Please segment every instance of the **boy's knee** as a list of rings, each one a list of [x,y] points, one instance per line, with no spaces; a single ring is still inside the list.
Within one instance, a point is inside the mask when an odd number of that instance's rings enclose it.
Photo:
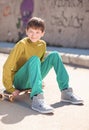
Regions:
[[[54,52],[50,53],[55,59],[55,57],[61,59],[61,56],[58,51],[52,51]]]
[[[37,56],[32,56],[28,61],[29,65],[31,63],[40,63],[40,58]]]

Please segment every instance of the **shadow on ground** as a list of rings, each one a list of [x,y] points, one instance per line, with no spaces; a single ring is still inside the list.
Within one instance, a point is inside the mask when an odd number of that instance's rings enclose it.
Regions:
[[[7,100],[0,101],[0,110],[1,122],[5,124],[15,124],[21,121],[27,116],[36,115],[41,114],[37,112],[32,110],[31,107],[31,101],[29,97],[29,94],[24,94],[26,95],[22,95],[16,98],[14,102],[11,102]],[[58,102],[50,105],[55,109],[56,108],[62,107],[66,105],[71,105],[70,103],[66,103],[61,101],[62,102]],[[46,114],[44,115],[51,116],[54,114],[52,113],[48,114]]]
[[[51,105],[54,108],[59,108],[59,107],[68,106],[68,105],[73,105],[74,104],[68,103],[68,102],[63,102],[63,101],[60,101],[60,102],[55,103]],[[78,104],[78,105],[76,105],[76,106],[83,106],[84,104]],[[74,105],[75,106],[75,105]]]
[[[15,100],[14,102],[10,102],[6,100],[0,101],[0,116],[2,116],[1,121],[2,122],[6,124],[14,124],[19,122],[25,118],[27,116],[40,114],[36,112],[31,109],[31,100],[29,99],[29,95],[20,95],[22,96],[18,96],[20,97],[16,99]]]

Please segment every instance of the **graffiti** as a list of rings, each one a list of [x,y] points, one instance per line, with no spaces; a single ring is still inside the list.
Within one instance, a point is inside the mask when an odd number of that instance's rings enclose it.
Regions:
[[[16,27],[19,29],[21,26],[21,18],[18,18],[18,23],[17,21]]]
[[[82,17],[76,16],[78,15],[74,16],[72,15],[69,17],[65,16],[64,11],[62,11],[61,16],[57,17],[59,16],[52,16],[52,19],[51,24],[54,25],[61,26],[65,28],[68,27],[78,28],[82,28],[84,18]]]
[[[26,25],[28,21],[32,16],[34,5],[33,0],[23,0],[20,7],[21,14],[21,18],[23,23],[23,27],[26,27]]]
[[[50,0],[48,1],[49,5],[50,5],[54,7],[83,7],[83,0],[52,0],[54,1]]]
[[[23,0],[20,6],[20,10],[21,16],[22,17],[18,18],[18,23],[17,21],[16,26],[18,30],[18,38],[19,36],[18,40],[22,39],[25,35],[25,29],[28,21],[32,16],[34,7],[34,3],[33,0]]]
[[[9,7],[8,5],[4,7],[3,10],[3,16],[7,16],[11,14],[11,10],[10,5]]]
[[[89,13],[89,9],[88,9],[84,12]]]

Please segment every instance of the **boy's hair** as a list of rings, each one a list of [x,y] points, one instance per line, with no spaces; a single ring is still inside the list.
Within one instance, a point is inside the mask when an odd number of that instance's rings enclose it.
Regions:
[[[31,18],[29,21],[28,21],[26,29],[28,30],[30,27],[36,29],[40,29],[43,33],[45,29],[45,24],[43,19],[36,17]]]

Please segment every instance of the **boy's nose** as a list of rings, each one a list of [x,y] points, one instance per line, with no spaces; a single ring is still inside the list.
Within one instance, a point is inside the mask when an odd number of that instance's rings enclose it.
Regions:
[[[35,36],[37,34],[33,33],[32,36]]]

